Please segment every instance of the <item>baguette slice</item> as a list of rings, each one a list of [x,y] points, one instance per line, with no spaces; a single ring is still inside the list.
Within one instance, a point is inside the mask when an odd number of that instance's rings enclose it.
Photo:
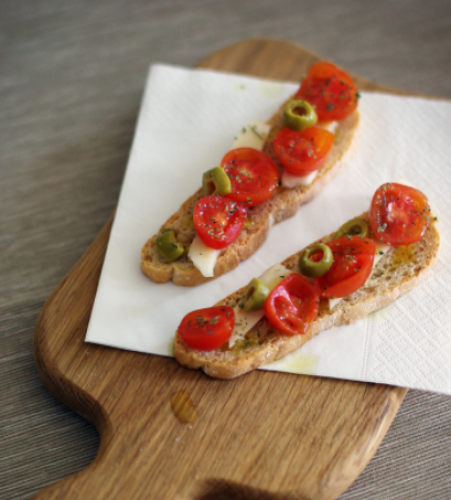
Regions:
[[[272,328],[264,316],[246,335],[246,341],[236,345],[231,349],[223,348],[207,352],[193,349],[186,345],[177,333],[174,342],[174,355],[178,362],[187,368],[196,369],[200,368],[209,376],[221,379],[233,378],[280,358],[297,349],[320,332],[336,326],[346,325],[363,318],[371,312],[387,305],[417,286],[425,277],[437,259],[440,241],[436,223],[432,220],[422,240],[410,246],[392,247],[375,265],[370,276],[365,285],[355,292],[343,299],[330,311],[328,299],[321,299],[319,316],[312,323],[306,334],[290,336]],[[236,307],[244,291],[244,287],[216,304]],[[282,264],[294,272],[298,272],[298,261],[302,250],[285,260]],[[332,239],[333,234],[321,239],[317,243],[323,243]],[[368,213],[360,216],[368,222]]]
[[[216,278],[238,266],[240,262],[253,255],[264,242],[272,225],[280,222],[294,215],[297,211],[300,205],[310,202],[334,177],[353,152],[356,142],[355,138],[359,122],[359,114],[357,110],[338,124],[335,133],[335,143],[327,160],[311,184],[290,189],[280,186],[269,200],[249,209],[246,224],[239,236],[231,245],[221,251],[215,265],[213,278],[205,278],[186,254],[176,261],[169,263],[160,255],[156,247],[157,234],[148,240],[141,251],[141,268],[143,273],[156,283],[165,283],[172,280],[175,285],[194,286]],[[174,228],[177,232],[177,239],[186,247],[190,245],[196,234],[192,218],[193,209],[196,203],[202,196],[202,189],[200,189],[185,202],[178,211],[163,224],[162,228]],[[272,158],[281,176],[283,168],[273,148],[273,138],[283,126],[281,115],[282,105],[279,111],[267,122],[271,127],[263,151]]]

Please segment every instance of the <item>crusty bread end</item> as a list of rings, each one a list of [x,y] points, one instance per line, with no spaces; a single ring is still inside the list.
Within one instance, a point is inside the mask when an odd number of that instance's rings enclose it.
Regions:
[[[186,255],[169,264],[159,253],[156,247],[157,234],[148,240],[141,251],[141,268],[143,273],[156,283],[164,283],[172,280],[176,285],[193,286],[216,278],[238,266],[240,262],[254,254],[266,239],[271,226],[293,216],[301,205],[309,202],[318,195],[337,173],[353,152],[356,142],[356,133],[359,123],[359,112],[355,112],[339,123],[335,132],[336,140],[329,157],[311,184],[290,189],[279,186],[273,196],[267,201],[249,209],[245,227],[235,242],[220,252],[214,271],[214,278],[205,278]],[[186,246],[190,245],[196,234],[192,219],[193,208],[202,195],[202,189],[200,189],[187,200],[174,215],[165,222],[162,227],[176,229],[179,242]],[[274,151],[272,144],[274,135],[283,127],[279,111],[269,122],[271,129],[263,151],[271,157],[281,174],[283,168]]]
[[[266,318],[262,318],[246,336],[246,342],[231,349],[224,348],[208,352],[195,350],[186,345],[176,333],[174,345],[174,357],[185,367],[195,369],[201,368],[207,375],[221,379],[233,378],[283,357],[301,346],[323,330],[352,323],[366,316],[371,312],[387,305],[417,286],[425,277],[437,259],[440,242],[437,224],[432,220],[422,241],[409,246],[393,247],[377,263],[365,285],[344,299],[330,311],[327,299],[321,302],[319,315],[311,325],[306,334],[290,336],[276,330],[269,325]],[[244,287],[218,303],[235,307],[241,298]],[[297,271],[300,252],[286,259],[282,264],[293,271]],[[332,235],[322,238],[319,242],[330,241]],[[367,213],[360,216],[367,221]]]

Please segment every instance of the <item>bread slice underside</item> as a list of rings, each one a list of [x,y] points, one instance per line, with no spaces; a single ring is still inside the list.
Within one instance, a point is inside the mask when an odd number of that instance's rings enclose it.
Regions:
[[[171,263],[167,262],[159,253],[156,247],[156,234],[148,240],[141,251],[141,268],[143,273],[156,283],[165,283],[172,280],[175,284],[185,286],[195,286],[201,283],[212,280],[237,267],[239,263],[254,254],[266,239],[272,225],[280,222],[294,215],[301,205],[309,202],[318,195],[337,173],[353,152],[356,142],[356,133],[359,123],[359,114],[357,110],[338,123],[335,133],[335,142],[326,162],[321,168],[312,183],[306,186],[299,186],[291,189],[279,186],[270,199],[254,207],[249,208],[245,226],[236,240],[220,252],[215,265],[213,278],[205,278],[185,253],[180,259]],[[196,234],[192,217],[194,206],[203,195],[200,188],[196,193],[183,203],[179,210],[163,224],[162,228],[176,229],[178,241],[188,248]],[[273,138],[283,126],[280,111],[267,123],[271,126],[263,151],[272,158],[281,176],[283,168],[273,148]]]
[[[370,276],[364,286],[342,300],[330,311],[328,299],[321,299],[319,315],[312,323],[306,334],[289,336],[271,327],[264,316],[246,335],[245,339],[231,348],[227,345],[217,350],[207,352],[192,349],[176,334],[174,345],[174,356],[183,366],[193,369],[201,369],[210,376],[221,379],[233,378],[283,357],[301,346],[323,330],[352,323],[365,317],[370,313],[389,304],[417,286],[425,277],[437,259],[440,241],[436,223],[432,220],[423,239],[417,243],[408,246],[392,247],[375,265]],[[217,304],[235,307],[243,295],[243,287]],[[286,259],[282,264],[293,272],[298,272],[298,262],[301,251]],[[332,234],[317,241],[324,243],[332,239]],[[360,217],[367,219],[367,212]]]

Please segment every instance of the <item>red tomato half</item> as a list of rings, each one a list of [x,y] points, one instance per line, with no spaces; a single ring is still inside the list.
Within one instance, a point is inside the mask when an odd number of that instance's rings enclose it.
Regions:
[[[281,331],[290,335],[303,334],[307,331],[311,322],[316,318],[319,308],[319,298],[315,290],[315,286],[310,283],[305,277],[297,274],[290,274],[280,282],[278,286],[271,292],[265,303],[264,308],[267,319],[271,326]]]
[[[371,228],[376,239],[383,243],[395,246],[412,244],[422,239],[426,231],[429,224],[431,210],[429,206],[428,200],[424,194],[417,189],[399,184],[393,183],[387,183],[379,187],[373,197],[369,212]]]
[[[228,196],[236,201],[243,202],[254,205],[258,204],[270,198],[279,183],[278,172],[276,167],[269,156],[255,149],[249,148],[238,148],[228,152],[221,161],[221,165],[224,169],[230,179],[232,187],[232,191]]]
[[[243,227],[246,217],[246,210],[240,204],[226,196],[211,195],[201,198],[196,204],[193,211],[193,220],[196,231],[203,242],[209,247],[215,249],[222,249],[228,246],[237,238]]]
[[[351,77],[341,69],[331,63],[325,62],[320,62],[311,66],[298,91],[295,97],[299,99],[303,99],[307,101],[314,107],[320,121],[332,121],[344,119],[356,109],[359,95],[356,87]]]
[[[196,310],[189,313],[184,317],[178,328],[178,333],[184,342],[189,346],[195,349],[206,351],[213,350],[219,348],[230,338],[234,328],[235,322],[235,315],[232,307],[226,306],[216,306],[214,307]]]
[[[326,130],[319,127],[312,126],[300,132],[285,128],[279,131],[275,137],[273,142],[276,153],[281,162],[288,172],[294,175],[304,176],[319,169],[325,162],[334,142],[334,134]]]
[[[334,259],[332,266],[326,274],[315,279],[322,296],[328,298],[340,298],[349,295],[364,285],[372,270],[376,247],[375,243],[370,239],[357,236],[344,236],[326,243],[331,249],[333,253]]]

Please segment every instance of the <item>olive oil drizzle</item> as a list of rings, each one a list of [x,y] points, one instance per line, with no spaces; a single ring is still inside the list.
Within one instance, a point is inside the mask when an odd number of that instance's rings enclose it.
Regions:
[[[390,270],[395,270],[404,265],[411,267],[415,265],[418,261],[418,257],[416,252],[417,246],[414,244],[410,245],[404,246],[399,246],[395,247],[394,251],[393,260]]]
[[[190,396],[188,392],[184,390],[179,390],[171,395],[170,400],[171,407],[172,411],[177,419],[183,424],[192,424],[197,418],[197,412],[192,401]]]

